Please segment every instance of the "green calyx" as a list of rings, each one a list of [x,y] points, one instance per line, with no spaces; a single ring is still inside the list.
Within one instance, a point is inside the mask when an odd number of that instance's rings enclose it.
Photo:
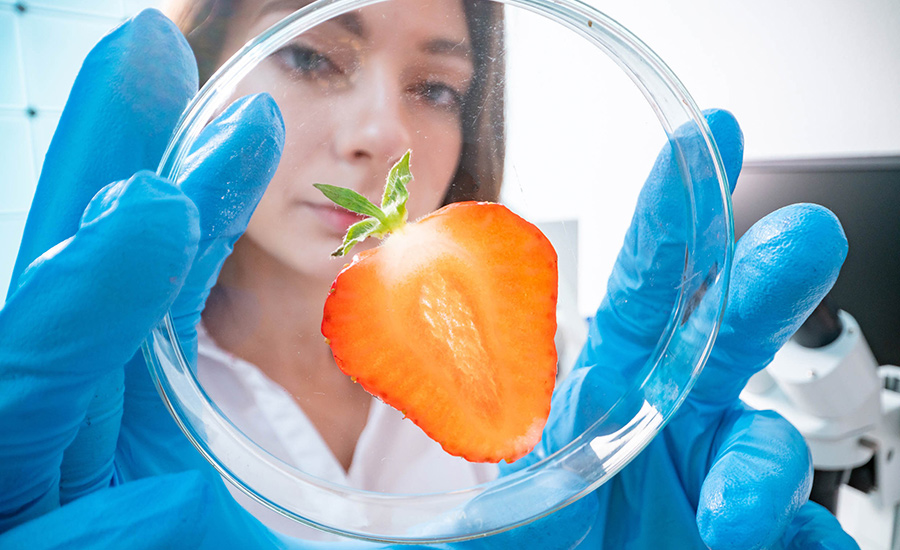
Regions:
[[[349,227],[341,246],[330,255],[340,257],[348,254],[352,247],[370,237],[382,238],[406,225],[408,215],[406,206],[409,196],[407,185],[413,178],[409,167],[411,151],[407,151],[401,159],[393,166],[388,175],[380,208],[360,194],[350,189],[324,184],[312,184],[318,189],[331,201],[344,208],[367,217]]]

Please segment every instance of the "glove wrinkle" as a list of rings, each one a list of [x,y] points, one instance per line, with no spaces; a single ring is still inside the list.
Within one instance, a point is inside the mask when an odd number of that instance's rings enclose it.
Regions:
[[[116,369],[105,376],[98,382],[93,398],[88,406],[85,417],[73,442],[65,450],[61,466],[60,483],[60,503],[64,505],[80,497],[110,486],[113,480],[114,468],[114,455],[121,421],[124,385],[124,372],[120,369]]]
[[[681,550],[706,548],[696,531],[693,508],[687,500],[684,491],[671,490],[666,493],[665,502],[660,502],[658,482],[665,479],[667,486],[673,480],[678,481],[679,477],[661,439],[657,438],[631,463],[617,476],[608,483],[612,504],[606,518],[604,548],[645,548]]]

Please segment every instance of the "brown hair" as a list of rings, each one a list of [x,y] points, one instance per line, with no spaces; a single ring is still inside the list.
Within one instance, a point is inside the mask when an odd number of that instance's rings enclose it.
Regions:
[[[462,119],[463,143],[460,164],[444,200],[444,204],[468,200],[497,201],[502,180],[505,148],[504,97],[503,13],[501,4],[487,0],[463,0],[474,55],[474,78],[463,101]],[[196,56],[201,84],[207,81],[217,69],[229,23],[237,12],[241,0],[180,0],[169,3],[169,15],[185,35]]]

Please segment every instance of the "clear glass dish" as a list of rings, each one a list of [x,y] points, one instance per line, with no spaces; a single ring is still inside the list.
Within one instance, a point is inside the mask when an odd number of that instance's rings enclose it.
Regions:
[[[484,126],[497,134],[486,139],[501,149],[503,183],[500,201],[542,228],[557,249],[560,269],[558,332],[560,380],[567,374],[587,336],[587,320],[603,299],[606,282],[630,222],[639,193],[660,149],[669,146],[682,180],[671,200],[684,202],[684,221],[672,228],[674,244],[684,247],[684,269],[671,303],[659,304],[670,313],[656,340],[594,424],[554,454],[516,473],[492,481],[438,490],[383,492],[356,488],[304,470],[256,442],[245,427],[209,397],[194,365],[189,364],[168,315],[143,345],[153,377],[174,418],[200,452],[239,490],[285,517],[325,532],[368,540],[404,543],[433,543],[474,538],[526,524],[566,506],[599,487],[629,463],[664,426],[686,396],[703,365],[717,332],[727,290],[733,240],[729,188],[714,140],[699,109],[676,77],[646,45],[604,14],[574,0],[490,0],[494,20],[469,20],[466,29],[488,39],[460,56],[485,72],[479,78],[500,96],[472,111],[503,114]],[[320,36],[348,13],[362,14],[363,24],[375,14],[396,17],[399,0],[319,0],[296,11],[252,39],[212,76],[185,112],[159,168],[159,174],[176,181],[188,152],[202,129],[239,96],[258,89],[258,71],[271,71],[276,58],[299,37]],[[278,172],[302,171],[303,164],[292,156],[291,138],[303,135],[307,117],[329,115],[347,89],[362,85],[347,76],[339,85],[319,86],[319,103],[305,102],[306,111],[289,102],[295,86],[311,86],[307,81],[269,89],[285,116],[287,146]],[[377,66],[379,52],[368,48],[364,31],[356,39],[334,42],[324,57],[311,57],[316,64],[344,55],[354,56],[353,72]],[[466,517],[466,506],[490,498],[491,506],[479,508],[478,518]],[[485,139],[483,127],[478,135],[463,135],[464,146]],[[446,87],[432,86],[427,94],[447,93]],[[560,473],[569,481],[559,485]]]

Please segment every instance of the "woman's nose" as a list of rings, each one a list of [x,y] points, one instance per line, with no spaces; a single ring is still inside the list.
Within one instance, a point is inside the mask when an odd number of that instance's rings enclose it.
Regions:
[[[335,141],[338,155],[352,163],[367,162],[383,163],[388,168],[399,159],[410,147],[413,133],[412,120],[404,107],[404,95],[398,79],[392,79],[389,70],[372,63],[351,89],[346,92],[346,101],[340,102],[336,116],[340,121]]]

